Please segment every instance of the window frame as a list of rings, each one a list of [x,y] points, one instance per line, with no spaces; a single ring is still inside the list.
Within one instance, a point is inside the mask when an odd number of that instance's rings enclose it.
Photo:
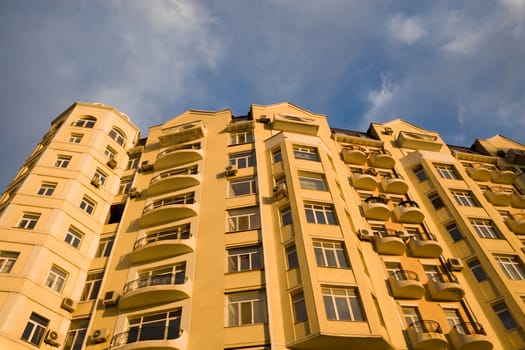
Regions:
[[[451,193],[456,202],[459,206],[468,207],[480,207],[480,206],[479,202],[471,191],[463,190],[451,190]]]
[[[496,262],[501,270],[506,276],[508,278],[512,280],[525,280],[525,270],[524,266],[522,262],[517,255],[494,255]]]
[[[93,200],[87,196],[83,196],[83,197],[79,205],[79,208],[86,213],[90,215],[93,215],[95,211],[97,203]]]
[[[227,211],[227,232],[236,232],[247,231],[251,230],[260,229],[261,225],[260,216],[260,212],[259,207],[245,207],[241,208],[233,209]],[[245,223],[244,220],[248,220]]]
[[[123,146],[125,146],[124,145],[126,141],[126,137],[124,133],[119,129],[115,127],[112,127],[112,128],[108,134],[109,137],[115,141],[118,145]]]
[[[64,238],[64,242],[65,242],[71,246],[76,249],[79,249],[83,239],[84,235],[81,231],[71,226],[68,229]]]
[[[455,166],[451,164],[434,164],[434,166],[437,172],[441,178],[449,180],[461,180],[461,178]]]
[[[464,236],[463,234],[457,224],[458,223],[452,222],[445,226],[445,228],[454,242],[457,242],[462,240],[466,238]]]
[[[46,318],[34,312],[32,312],[27,322],[23,332],[21,336],[21,340],[39,347],[43,340],[48,326],[50,321]]]
[[[287,270],[290,270],[299,268],[299,264],[297,252],[297,248],[295,244],[294,244],[287,246],[285,249],[285,253],[287,266]]]
[[[313,161],[319,162],[320,160],[318,149],[315,147],[298,145],[294,145],[293,148],[294,159],[299,159]]]
[[[76,120],[73,125],[77,127],[90,128],[94,128],[95,125],[97,121],[97,119],[91,116],[83,116]]]
[[[0,273],[6,273],[6,274],[11,272],[16,262],[20,255],[20,252],[10,251],[4,250],[0,250]]]
[[[16,227],[17,228],[28,230],[33,230],[36,226],[41,216],[41,214],[40,213],[28,212],[24,212],[18,223]]]
[[[359,292],[357,287],[346,287],[322,286],[321,289],[325,310],[326,319],[333,321],[367,322],[359,293]]]
[[[257,185],[255,177],[245,177],[239,178],[232,179],[228,181],[228,198],[238,197],[243,196],[252,195],[257,193],[256,185]],[[246,190],[242,193],[237,194],[234,188],[238,188],[240,190]],[[247,186],[247,188],[243,187]],[[238,191],[241,192],[243,191]]]
[[[256,270],[262,270],[264,265],[263,262],[263,254],[261,245],[250,245],[246,246],[234,247],[227,248],[227,273],[233,273]]]
[[[71,133],[68,139],[69,144],[70,143],[77,144],[81,143],[82,139],[84,135],[80,133]]]
[[[337,225],[338,221],[333,204],[321,203],[304,203],[305,214],[308,223],[316,224],[320,224]]]
[[[469,220],[474,230],[480,238],[495,239],[503,239],[501,232],[497,228],[492,220],[486,219],[470,218]]]
[[[89,317],[83,318],[72,319],[70,325],[66,338],[64,342],[64,350],[79,350],[83,348],[84,343],[86,339],[87,331],[89,325],[90,319]]]
[[[235,327],[259,324],[263,324],[267,322],[266,311],[266,298],[265,291],[261,289],[262,290],[254,290],[230,293],[226,294],[226,316],[225,318],[227,327]],[[235,296],[235,299],[240,298],[237,300],[232,300]]]
[[[294,293],[290,295],[290,299],[293,311],[294,323],[299,323],[308,321],[308,317],[304,293],[303,291],[299,291]]]
[[[99,294],[101,285],[104,277],[104,269],[100,270],[94,270],[88,271],[85,282],[80,299],[81,302],[96,300]]]
[[[53,182],[42,182],[37,192],[37,195],[44,196],[48,196],[46,197],[52,196],[57,186],[57,183]]]
[[[244,151],[246,152],[242,152],[229,154],[229,160],[228,164],[232,166],[234,166],[238,169],[248,168],[251,167],[255,167],[256,163],[256,156],[254,151]]]
[[[254,135],[253,130],[246,130],[244,131],[236,132],[232,132],[230,135],[230,145],[239,145],[243,144],[252,143],[254,142]]]
[[[56,265],[52,265],[49,271],[46,279],[44,285],[50,289],[54,290],[56,292],[61,293],[66,283],[68,275],[67,271],[64,270]]]
[[[99,241],[97,246],[97,250],[95,254],[95,258],[99,258],[108,257],[112,254],[111,253],[115,240],[115,236],[108,236],[106,237],[101,237]]]
[[[507,306],[505,302],[502,301],[492,305],[492,308],[504,328],[508,331],[512,331],[518,329],[519,325],[510,311]]]
[[[68,167],[72,159],[72,156],[64,155],[57,155],[57,157],[54,163],[54,166],[58,168],[62,168],[64,169]]]
[[[316,261],[318,267],[336,268],[345,269],[349,269],[350,266],[345,248],[344,242],[338,241],[314,240],[313,244]]]
[[[301,189],[307,190],[324,191],[328,191],[328,186],[326,181],[326,177],[322,174],[318,173],[300,171],[298,174],[298,177]]]

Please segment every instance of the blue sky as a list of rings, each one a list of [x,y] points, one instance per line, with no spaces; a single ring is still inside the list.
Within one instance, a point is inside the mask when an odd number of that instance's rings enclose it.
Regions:
[[[366,130],[369,123],[401,118],[440,133],[448,143],[469,147],[476,138],[487,138],[498,133],[525,143],[525,0],[432,1],[274,0],[172,1],[150,0],[18,0],[0,2],[0,95],[1,110],[0,146],[3,166],[0,170],[0,191],[4,189],[34,146],[38,143],[53,119],[75,101],[98,102],[113,106],[125,113],[147,134],[147,126],[158,124],[189,109],[217,110],[230,108],[235,115],[244,115],[252,104],[267,104],[288,101],[317,113],[326,114],[333,127]]]

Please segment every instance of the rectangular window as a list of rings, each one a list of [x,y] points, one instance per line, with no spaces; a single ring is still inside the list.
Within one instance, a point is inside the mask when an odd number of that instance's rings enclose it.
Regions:
[[[259,269],[263,267],[261,246],[257,245],[258,246],[253,246],[236,248],[232,248],[227,250],[228,254],[228,272],[238,272]]]
[[[245,195],[256,194],[256,185],[255,178],[251,177],[250,178],[246,178],[231,180],[229,182],[229,197],[241,196]]]
[[[337,222],[333,207],[332,205],[324,204],[305,204],[305,211],[308,223],[337,225]]]
[[[319,161],[319,157],[318,154],[317,149],[313,147],[301,146],[295,146],[293,147],[294,157],[297,159],[302,159],[314,161]]]
[[[93,214],[96,204],[97,203],[87,197],[83,197],[83,198],[81,201],[79,206],[82,210],[91,215]]]
[[[56,160],[54,164],[55,167],[63,168],[67,168],[72,158],[73,157],[69,156],[59,155]]]
[[[249,143],[253,142],[253,133],[250,129],[250,131],[246,131],[237,133],[232,133],[230,137],[230,145],[235,145]]]
[[[303,292],[298,292],[300,293],[293,294],[291,297],[292,304],[294,315],[294,319],[295,323],[303,322],[307,320],[307,314],[306,305]]]
[[[253,291],[233,293],[227,295],[227,325],[230,327],[262,323],[266,323],[266,314],[265,295],[264,291],[259,290],[257,291]]]
[[[68,142],[73,143],[80,143],[82,139],[83,135],[81,134],[76,133],[72,133],[69,138],[68,141]]]
[[[272,151],[272,157],[273,163],[276,163],[282,161],[282,153],[280,149],[275,149],[277,150]]]
[[[87,330],[89,323],[90,318],[83,318],[81,319],[72,319],[70,326],[69,331],[66,338],[63,350],[82,350],[86,336]]]
[[[105,237],[100,239],[97,250],[95,256],[96,257],[108,257],[111,253],[114,242],[114,236],[110,236],[112,237]]]
[[[458,205],[462,206],[475,207],[479,207],[479,203],[478,202],[470,191],[451,191],[453,196],[456,201]]]
[[[74,247],[78,249],[82,240],[83,236],[81,232],[76,229],[72,227],[70,227],[67,232],[64,241]]]
[[[229,165],[235,166],[239,169],[244,168],[251,167],[255,166],[255,153],[253,152],[243,152],[241,153],[231,154],[229,157]]]
[[[38,195],[47,196],[52,196],[55,189],[57,185],[57,183],[42,183],[37,193]]]
[[[107,146],[104,152],[104,155],[109,159],[114,159],[116,155],[116,151],[110,147],[108,146]]]
[[[434,208],[435,209],[437,210],[445,206],[441,198],[438,193],[432,193],[434,194],[430,194],[429,197],[428,197],[432,204]]]
[[[303,172],[299,172],[299,177],[300,185],[302,189],[316,190],[323,191],[327,191],[327,187],[324,175],[320,174]]]
[[[61,292],[64,285],[67,277],[67,273],[61,269],[53,265],[45,282],[45,285],[50,288],[60,293]]]
[[[251,230],[260,228],[260,222],[259,211],[258,207],[252,207],[250,208],[245,208],[230,210],[228,212],[228,231],[233,232]]]
[[[402,309],[406,324],[414,329],[421,332],[425,332],[424,326],[421,323],[421,317],[418,308],[414,306],[403,306]]]
[[[365,321],[364,315],[356,288],[333,288],[323,287],[322,291],[326,314],[329,320],[361,321]]]
[[[453,223],[446,226],[446,229],[450,235],[454,242],[460,241],[461,240],[465,238],[455,223]]]
[[[18,252],[6,251],[0,251],[0,273],[9,273],[12,269],[19,255],[19,253]]]
[[[104,274],[103,270],[99,271],[89,271],[86,280],[82,294],[80,299],[81,301],[96,300],[99,293],[100,288]]]
[[[117,194],[128,194],[131,188],[133,178],[131,177],[126,177],[121,179],[119,189],[119,193]]]
[[[314,241],[313,243],[317,264],[319,266],[323,267],[327,267],[348,268],[349,266],[344,249],[344,245],[340,242],[318,241]]]
[[[34,229],[40,217],[40,213],[24,213],[22,217],[17,226],[17,228],[25,229],[30,230]]]
[[[104,185],[106,181],[107,177],[107,174],[106,174],[99,169],[97,169],[94,174],[92,178],[92,182],[94,181],[100,185]]]
[[[475,230],[479,236],[479,237],[484,238],[500,239],[502,238],[500,233],[491,220],[475,219],[471,219],[470,221]]]
[[[295,245],[291,245],[285,249],[285,252],[287,260],[287,267],[289,270],[293,269],[298,268],[298,259],[297,255],[296,246]]]
[[[448,323],[451,328],[454,328],[458,331],[463,334],[465,334],[465,328],[466,327],[462,326],[464,322],[461,316],[461,314],[459,310],[455,308],[444,308],[443,310],[445,314]]]
[[[420,182],[424,181],[428,179],[428,177],[425,172],[422,166],[420,165],[413,169],[413,171],[417,178]]]
[[[133,343],[140,341],[176,339],[180,337],[181,331],[181,319],[182,309],[178,308],[171,311],[147,315],[131,318],[128,320],[129,328],[127,332],[127,337],[122,337],[121,339],[117,339],[113,345],[117,347],[121,345]]]
[[[130,169],[137,169],[139,165],[140,158],[140,154],[133,154],[135,155],[131,155],[128,161],[127,167],[128,171]]]
[[[468,262],[468,265],[478,282],[480,282],[488,280],[488,278],[479,261],[480,260],[475,259]]]
[[[519,260],[517,256],[495,256],[496,261],[501,269],[509,279],[516,280],[525,280],[525,272],[522,264]]]
[[[283,226],[288,225],[293,223],[291,209],[288,207],[287,207],[280,210],[281,224]]]
[[[510,331],[515,329],[518,328],[518,325],[514,318],[508,309],[506,303],[502,302],[492,306],[494,311],[507,331]]]
[[[26,325],[22,335],[21,339],[34,345],[39,346],[44,336],[47,327],[49,323],[49,320],[33,312],[30,317]]]
[[[460,179],[460,178],[454,166],[452,165],[439,164],[435,164],[435,167],[440,176],[445,179],[451,179],[455,180]]]

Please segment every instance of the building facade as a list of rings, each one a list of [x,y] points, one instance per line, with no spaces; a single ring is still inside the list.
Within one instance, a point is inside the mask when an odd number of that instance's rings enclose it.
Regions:
[[[401,120],[371,124],[366,132],[330,128],[326,117],[287,103],[266,106],[252,105],[248,115],[236,117],[228,110],[214,112],[190,110],[162,124],[151,127],[145,139],[126,115],[106,105],[77,102],[56,118],[49,129],[0,198],[0,349],[128,350],[137,349],[267,349],[452,349],[456,350],[525,349],[525,145],[499,135],[475,141],[471,148],[446,145],[438,134]]]

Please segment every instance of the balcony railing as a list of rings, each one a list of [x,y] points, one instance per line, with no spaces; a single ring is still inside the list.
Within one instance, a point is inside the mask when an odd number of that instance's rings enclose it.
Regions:
[[[193,193],[185,195],[171,197],[156,201],[146,206],[143,210],[143,214],[145,214],[150,211],[158,208],[170,205],[185,204],[195,204],[194,193]]]
[[[389,281],[393,296],[396,298],[411,299],[420,299],[424,294],[424,288],[418,277],[417,273],[409,270],[398,270],[394,271],[391,271]]]
[[[434,234],[430,233],[426,233],[425,236],[421,235],[412,235],[408,243],[409,248],[412,255],[416,257],[436,258],[440,256],[442,252],[442,247],[438,242]]]
[[[486,335],[486,331],[484,329],[482,325],[476,322],[464,322],[459,324],[458,324],[453,327],[457,332],[461,334],[474,335]]]
[[[177,285],[186,283],[186,278],[185,273],[176,273],[174,274],[170,274],[149,276],[140,278],[136,280],[131,281],[125,284],[123,291],[125,293],[131,292],[138,289],[152,286],[161,285]]]
[[[134,250],[147,245],[153,243],[160,241],[169,240],[181,240],[188,239],[192,236],[189,230],[184,231],[179,228],[174,228],[176,229],[167,230],[153,233],[146,236],[136,241],[134,245]]]
[[[449,334],[449,337],[454,349],[465,349],[488,350],[493,350],[493,344],[487,336],[485,331],[482,325],[478,323],[474,322],[464,322],[453,326]]]
[[[440,274],[442,273],[431,276],[433,277],[428,281],[427,286],[430,294],[433,300],[457,301],[461,300],[465,296],[465,292],[459,283],[458,279],[452,274]]]
[[[440,325],[437,321],[431,320],[419,320],[421,321],[416,321],[411,323],[408,327],[417,333],[440,333],[442,334],[443,332]]]
[[[115,349],[124,345],[144,341],[156,341],[171,340],[179,338],[182,334],[182,331],[179,324],[172,326],[150,326],[134,327],[127,331],[114,335],[110,341],[109,350]]]
[[[419,205],[415,201],[407,200],[401,202],[396,206],[395,211],[397,221],[401,222],[410,223],[422,223],[424,219],[424,215],[423,211],[419,209]]]
[[[163,179],[179,175],[194,175],[198,174],[198,170],[197,166],[193,166],[195,167],[182,168],[166,171],[159,174],[155,176],[150,180],[150,184],[153,184]]]
[[[196,143],[177,146],[169,148],[161,152],[157,155],[157,159],[159,159],[163,157],[168,154],[181,150],[200,150],[201,148],[201,143],[200,142]]]

